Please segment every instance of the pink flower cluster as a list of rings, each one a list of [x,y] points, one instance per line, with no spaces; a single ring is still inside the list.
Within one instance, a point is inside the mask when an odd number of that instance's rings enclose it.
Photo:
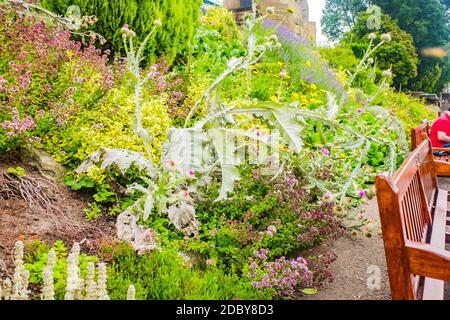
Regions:
[[[303,185],[299,183],[299,181],[293,172],[289,172],[282,178],[277,181],[274,186],[274,193],[278,194],[280,203],[287,204],[289,208],[294,210],[299,204],[302,199],[304,199],[307,192]]]
[[[276,226],[272,225],[271,225],[267,227],[266,234],[270,236],[271,237],[272,237],[277,233],[277,229]]]
[[[65,124],[68,118],[79,110],[80,106],[75,97],[75,93],[79,92],[78,96],[84,101],[89,98],[82,94],[91,94],[95,91],[104,92],[114,85],[117,75],[123,67],[118,64],[110,64],[108,51],[103,52],[96,48],[94,44],[95,38],[88,44],[73,41],[71,33],[56,26],[50,26],[33,15],[21,16],[14,12],[6,13],[1,12],[0,17],[1,32],[3,41],[0,45],[0,65],[7,66],[0,77],[0,99],[9,110],[20,109],[25,119],[18,120],[16,115],[10,114],[15,120],[1,124],[3,128],[7,127],[10,135],[22,132],[27,128],[32,128],[37,118],[36,110],[42,110],[44,114],[53,115],[58,124]]]
[[[226,220],[225,222],[228,229],[233,238],[241,244],[245,246],[251,243],[255,243],[261,241],[260,236],[254,226],[246,222],[241,221],[237,220]]]
[[[156,93],[168,93],[169,95],[167,102],[169,107],[169,111],[172,115],[177,116],[182,116],[181,111],[178,107],[181,101],[185,98],[185,94],[181,91],[177,89],[183,82],[183,79],[180,77],[171,78],[169,75],[170,68],[169,67],[163,58],[160,62],[152,65],[147,76],[150,79]]]
[[[309,203],[317,200],[307,192],[304,186],[307,185],[307,181],[300,181],[296,178],[295,174],[291,172],[278,180],[275,184],[272,192],[278,196],[279,203],[287,208],[294,214],[298,215],[299,225],[297,240],[300,242],[311,243],[318,239],[339,234],[341,234],[343,230],[341,223],[335,215],[333,209],[335,204],[327,200],[317,208],[312,209],[304,205],[304,203]],[[331,194],[324,194],[322,199],[331,200]]]
[[[255,259],[253,258],[249,258],[249,268],[250,270],[247,277],[254,280],[251,284],[258,289],[273,289],[279,296],[292,295],[299,289],[312,287],[314,276],[313,272],[309,270],[307,261],[301,257],[289,260],[284,257],[279,258],[272,262],[268,262],[268,252],[265,248],[254,252]]]
[[[1,125],[1,127],[7,131],[7,135],[14,137],[18,136],[31,129],[34,129],[36,125],[35,124],[34,120],[30,116],[24,117],[26,118],[21,118],[19,113],[17,109],[14,108],[12,111],[13,115],[13,119],[10,121],[4,121]]]
[[[307,259],[307,263],[310,270],[313,271],[314,277],[314,282],[315,286],[320,287],[326,284],[334,281],[334,277],[330,269],[330,265],[337,260],[337,255],[332,252],[330,252],[323,255],[316,257]]]

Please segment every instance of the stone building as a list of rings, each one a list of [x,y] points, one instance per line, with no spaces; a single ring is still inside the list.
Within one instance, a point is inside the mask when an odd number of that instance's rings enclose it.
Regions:
[[[309,6],[307,0],[260,0],[258,4],[258,10],[265,11],[267,7],[275,7],[275,14],[270,18],[279,21],[285,21],[291,30],[314,43],[316,38],[316,23],[309,21]],[[242,15],[251,10],[252,2],[251,0],[223,0],[223,6],[235,12],[238,22],[242,20]],[[294,12],[292,13],[288,13],[288,9]]]

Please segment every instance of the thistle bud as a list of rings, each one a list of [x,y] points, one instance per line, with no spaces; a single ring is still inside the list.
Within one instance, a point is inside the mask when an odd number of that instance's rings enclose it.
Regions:
[[[130,29],[128,24],[125,24],[122,28],[121,30],[124,37],[128,37],[132,38],[136,36],[136,33],[131,29]]]
[[[387,78],[389,78],[393,76],[392,71],[390,70],[385,70],[384,72],[383,70],[382,77]]]
[[[266,13],[270,15],[273,15],[275,12],[275,8],[273,7],[267,7],[266,9]]]
[[[386,33],[382,35],[381,38],[382,40],[386,42],[390,42],[392,41],[392,37],[390,33]]]

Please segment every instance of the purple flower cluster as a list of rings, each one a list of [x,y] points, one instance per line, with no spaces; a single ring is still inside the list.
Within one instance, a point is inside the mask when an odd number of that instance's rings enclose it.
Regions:
[[[311,271],[313,271],[314,277],[314,282],[315,286],[320,287],[326,284],[334,281],[334,277],[330,269],[331,264],[336,261],[337,257],[335,253],[331,252],[316,257],[307,259],[307,263]]]
[[[272,225],[271,225],[267,227],[266,234],[270,236],[271,237],[272,237],[277,233],[277,229],[276,226]]]
[[[89,44],[83,44],[72,40],[71,33],[56,26],[49,26],[43,21],[32,15],[26,16],[19,16],[14,12],[6,14],[0,12],[0,25],[2,25],[2,37],[4,41],[0,44],[0,64],[7,67],[0,77],[0,99],[4,104],[8,121],[3,123],[2,127],[7,129],[9,135],[21,134],[35,126],[34,122],[47,115],[52,116],[60,126],[65,124],[71,115],[75,114],[79,110],[81,102],[89,99],[88,95],[94,92],[104,92],[113,87],[118,74],[122,74],[123,67],[119,64],[110,64],[108,51],[103,52],[95,47],[94,37]],[[14,114],[18,109],[22,115],[23,119]],[[40,115],[36,114],[39,109]]]
[[[288,26],[284,24],[278,27],[279,23],[273,20],[269,19],[264,19],[262,26],[268,29],[273,29],[277,28],[276,33],[279,38],[281,42],[287,42],[297,44],[310,44],[309,40],[291,31]]]
[[[7,131],[7,135],[14,137],[22,134],[27,131],[31,129],[34,129],[36,125],[35,124],[34,119],[29,116],[26,117],[22,119],[19,114],[18,110],[14,108],[12,111],[13,113],[13,119],[10,121],[6,121],[1,124],[1,127]]]
[[[178,106],[183,99],[185,98],[185,94],[181,91],[176,89],[183,83],[183,79],[181,77],[177,77],[173,79],[169,77],[169,73],[170,69],[166,61],[163,58],[160,62],[152,65],[147,76],[150,79],[156,93],[159,94],[164,93],[168,93],[168,97],[167,102],[169,107],[169,111],[172,115],[177,116],[183,116],[178,114],[179,112]]]
[[[279,258],[272,262],[269,262],[267,257],[268,253],[266,249],[262,249],[254,252],[255,259],[253,258],[249,258],[249,268],[250,270],[247,277],[254,280],[251,284],[258,289],[274,289],[277,295],[293,295],[298,289],[305,288],[309,288],[313,286],[314,275],[312,271],[309,270],[307,261],[301,257],[289,260],[284,257]]]
[[[286,204],[291,209],[293,209],[299,205],[300,201],[304,199],[307,191],[297,178],[294,173],[289,172],[284,176],[277,181],[273,187],[274,193],[278,195],[280,203]]]
[[[286,61],[290,61],[294,65],[301,66],[298,75],[303,79],[310,83],[316,84],[328,88],[328,90],[340,95],[344,92],[344,87],[341,82],[337,79],[336,74],[332,68],[311,48],[311,44],[309,40],[291,31],[287,25],[283,24],[281,26],[276,22],[269,19],[265,19],[261,27],[275,31],[280,41],[283,45],[281,51],[282,56]],[[311,61],[311,67],[302,66],[307,61]],[[292,52],[296,52],[293,56]]]

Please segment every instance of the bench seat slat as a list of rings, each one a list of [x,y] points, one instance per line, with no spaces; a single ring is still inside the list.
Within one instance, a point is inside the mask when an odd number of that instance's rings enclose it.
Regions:
[[[441,249],[445,249],[446,234],[447,214],[447,197],[448,191],[440,189],[438,192],[433,220],[432,232],[430,242],[430,244]],[[425,278],[423,296],[423,300],[442,300],[444,293],[444,281],[429,278]]]

